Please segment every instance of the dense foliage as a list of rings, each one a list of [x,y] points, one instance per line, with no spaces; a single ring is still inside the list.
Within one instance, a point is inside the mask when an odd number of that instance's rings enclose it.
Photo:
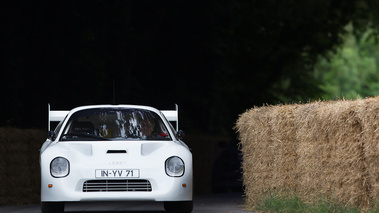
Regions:
[[[212,133],[225,133],[231,130],[238,115],[248,108],[265,103],[306,100],[320,96],[321,91],[313,77],[313,66],[318,56],[325,53],[341,44],[346,25],[351,22],[357,31],[378,22],[377,3],[373,0],[360,0],[352,2],[343,0],[276,0],[260,1],[256,0],[216,1],[207,0],[195,1],[59,1],[39,3],[32,1],[6,1],[1,3],[2,27],[2,55],[0,96],[2,100],[0,124],[27,127],[42,127],[46,125],[46,106],[49,101],[55,109],[69,109],[78,105],[116,102],[152,105],[162,109],[172,108],[176,102],[180,106],[182,128]]]
[[[322,58],[316,63],[315,70],[315,77],[323,83],[320,86],[325,93],[322,98],[329,99],[343,98],[352,99],[359,97],[363,98],[369,96],[373,97],[379,95],[379,46],[376,40],[378,38],[372,35],[372,29],[368,29],[367,31],[358,36],[355,36],[351,33],[347,33],[344,45],[336,53],[332,53],[328,59]],[[351,26],[349,25],[347,29],[351,32]]]

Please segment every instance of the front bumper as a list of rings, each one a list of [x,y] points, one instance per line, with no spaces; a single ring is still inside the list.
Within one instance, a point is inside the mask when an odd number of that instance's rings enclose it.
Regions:
[[[75,187],[70,187],[66,180],[60,179],[51,180],[50,182],[44,181],[41,186],[41,202],[56,202],[93,201],[189,201],[193,199],[192,186],[192,180],[184,177],[181,178],[173,178],[163,183],[159,183],[153,179],[144,179],[150,182],[151,186],[151,191],[108,191],[86,192],[83,189],[83,185],[86,179],[82,179],[78,181]]]
[[[134,143],[123,149],[129,149],[129,154],[103,154],[105,149],[100,149],[94,145],[92,149],[82,149],[88,145],[75,145],[78,149],[71,149],[72,145],[68,149],[66,144],[59,145],[49,148],[41,154],[41,202],[66,202],[89,201],[192,201],[193,195],[192,154],[187,150],[177,146],[172,149],[168,147],[162,152],[157,151],[143,155],[139,154],[140,148],[133,150]],[[125,182],[128,180],[149,182],[151,190],[126,190],[122,189],[118,191],[99,190],[91,191],[84,189],[85,182],[89,182],[93,183],[100,180],[121,180]],[[171,177],[166,174],[164,163],[168,157],[176,155],[181,157],[185,164],[185,172],[183,176],[179,177]],[[96,170],[101,169],[115,170],[126,169],[139,169],[139,176],[136,178],[100,178],[96,177]],[[56,157],[63,157],[69,160],[70,164],[70,171],[68,176],[60,178],[54,178],[50,173],[50,162]],[[118,147],[113,148],[111,143],[107,143],[107,149],[118,149]],[[54,151],[55,147],[59,148]]]

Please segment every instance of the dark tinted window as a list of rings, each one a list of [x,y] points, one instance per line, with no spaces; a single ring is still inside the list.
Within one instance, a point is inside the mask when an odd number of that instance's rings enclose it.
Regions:
[[[61,137],[62,141],[83,140],[171,140],[167,129],[159,116],[155,113],[149,110],[117,108],[100,108],[96,109],[92,109],[82,110],[75,113],[70,117]]]

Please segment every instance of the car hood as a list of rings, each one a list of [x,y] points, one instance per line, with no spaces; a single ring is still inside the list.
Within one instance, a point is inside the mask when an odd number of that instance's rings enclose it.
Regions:
[[[76,141],[72,142],[56,142],[48,140],[43,144],[41,150],[41,154],[48,149],[54,152],[76,152],[86,156],[90,156],[94,155],[97,156],[117,154],[126,154],[130,156],[137,156],[135,155],[144,156],[149,155],[158,151],[165,147],[174,147],[188,149],[187,145],[180,141],[97,141],[89,142],[91,141],[81,142]]]

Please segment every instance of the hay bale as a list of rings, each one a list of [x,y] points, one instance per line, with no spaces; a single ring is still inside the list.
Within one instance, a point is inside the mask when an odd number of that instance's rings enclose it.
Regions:
[[[255,107],[242,114],[237,121],[236,128],[241,141],[241,149],[243,156],[243,178],[246,191],[247,202],[254,203],[254,199],[270,188],[280,192],[289,190],[297,193],[307,200],[311,200],[322,195],[346,204],[352,204],[362,207],[366,207],[379,198],[379,155],[378,135],[379,131],[378,113],[379,109],[379,98],[369,98],[351,101],[345,100],[324,102],[320,101],[306,104],[301,104]]]
[[[46,131],[33,129],[0,128],[0,184],[1,182],[0,191],[0,206],[5,205],[10,205],[33,204],[38,203],[40,198],[40,179],[39,156],[39,150],[46,136]]]
[[[363,177],[365,182],[368,182],[366,191],[369,191],[369,195],[371,200],[375,201],[379,201],[379,98],[373,98],[371,99],[367,99],[361,106],[359,110],[360,118],[362,122],[362,140],[364,144],[363,150],[364,154],[362,157],[365,163],[367,174]]]
[[[319,129],[318,125],[322,119],[317,113],[318,109],[323,103],[318,102],[311,104],[307,108],[301,107],[296,110],[295,114],[297,114],[295,139],[298,146],[297,153],[298,157],[296,168],[297,180],[292,180],[297,183],[297,187],[295,191],[300,192],[303,196],[308,197],[312,197],[313,193],[322,186],[322,183],[316,181],[322,174],[322,170],[320,169],[325,162],[324,159],[327,159],[325,155],[325,151],[326,147],[319,146],[319,141],[322,140],[322,135],[315,134]]]
[[[241,141],[247,141],[249,142],[242,145],[243,163],[242,165],[243,169],[243,182],[245,186],[246,202],[249,203],[254,203],[254,196],[259,194],[261,190],[270,185],[266,185],[266,181],[272,177],[274,167],[273,164],[275,162],[273,158],[274,152],[273,141],[266,136],[272,133],[268,132],[271,131],[269,118],[270,118],[271,111],[275,107],[266,107],[264,108],[254,108],[250,110],[239,120],[240,133]],[[259,125],[262,128],[254,128]]]
[[[298,107],[295,105],[293,106],[285,105],[279,108],[275,108],[271,115],[274,118],[270,121],[272,130],[271,132],[273,141],[276,147],[274,155],[275,155],[274,162],[275,167],[275,171],[272,177],[272,181],[276,183],[275,188],[285,190],[289,188],[296,188],[296,182],[292,180],[297,179],[296,173],[294,172],[295,166],[297,162],[298,157],[296,152],[297,148],[297,143],[294,143],[295,137],[295,128],[293,128],[295,124],[296,119],[296,115],[292,112]]]

